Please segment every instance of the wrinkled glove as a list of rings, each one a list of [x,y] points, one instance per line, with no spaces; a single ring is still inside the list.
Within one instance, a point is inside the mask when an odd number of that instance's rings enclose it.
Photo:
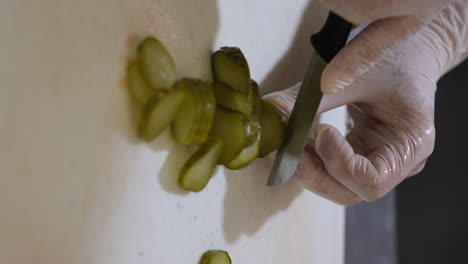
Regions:
[[[327,67],[322,77],[321,89],[325,94],[319,109],[319,113],[347,104],[352,122],[349,126],[349,132],[345,137],[334,127],[323,124],[314,129],[295,176],[296,180],[306,188],[334,202],[345,205],[353,205],[363,200],[372,201],[380,199],[404,179],[421,171],[433,150],[435,140],[434,117],[434,101],[437,81],[445,73],[466,58],[468,49],[468,0],[460,0],[452,3],[438,13],[427,23],[421,19],[413,16],[383,19],[368,26],[339,53]],[[271,94],[264,97],[286,113],[290,113],[298,92],[299,84],[289,89]]]

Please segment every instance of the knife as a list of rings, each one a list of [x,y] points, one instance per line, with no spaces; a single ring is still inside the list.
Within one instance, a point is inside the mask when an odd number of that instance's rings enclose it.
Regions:
[[[285,183],[291,179],[295,173],[299,164],[310,130],[322,98],[322,93],[320,87],[322,73],[326,66],[333,58],[345,45],[348,39],[353,25],[335,13],[329,12],[326,22],[318,32],[312,35],[311,40],[312,45],[316,52],[312,56],[287,125],[284,141],[278,150],[276,156],[267,185],[274,186]]]

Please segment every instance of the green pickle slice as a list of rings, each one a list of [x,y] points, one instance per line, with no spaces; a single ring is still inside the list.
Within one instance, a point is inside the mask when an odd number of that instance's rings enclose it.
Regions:
[[[210,136],[210,138],[216,138],[221,139],[224,143],[223,150],[218,162],[218,164],[226,165],[237,157],[241,152],[248,142],[249,137],[246,125],[247,119],[243,114],[220,107],[217,107]]]
[[[176,83],[174,87],[175,90],[179,90],[184,92],[185,98],[172,126],[173,136],[178,143],[186,145],[195,144],[201,144],[206,141],[212,126],[215,110],[215,99],[212,87],[210,83],[194,79],[184,78]]]
[[[236,170],[244,168],[251,164],[258,156],[260,144],[260,139],[253,144],[243,149],[241,153],[232,161],[227,164],[226,165],[227,168],[232,170]]]
[[[180,172],[178,181],[181,188],[185,190],[195,192],[199,192],[203,190],[206,186],[213,175],[219,158],[223,147],[223,142],[219,139],[213,139],[208,141],[197,150],[185,164]]]
[[[216,102],[214,94],[212,85],[209,83],[205,82],[204,85],[206,85],[206,89],[209,89],[204,93],[200,93],[199,95],[201,96],[203,101],[210,102],[204,104],[202,109],[204,118],[205,120],[202,122],[200,122],[199,127],[197,131],[197,135],[202,138],[202,142],[206,141],[211,130],[216,109]]]
[[[275,107],[265,100],[261,100],[260,124],[261,128],[260,142],[259,157],[264,157],[275,150],[279,148],[283,140],[285,132],[285,125],[282,120],[282,116]]]
[[[160,91],[153,96],[144,107],[138,128],[138,133],[141,138],[147,141],[151,141],[157,138],[171,123],[174,119],[179,108],[184,99],[184,93],[180,91],[174,91],[170,92]]]
[[[213,85],[213,87],[216,99],[216,103],[219,105],[232,110],[240,112],[246,115],[250,115],[251,109],[247,96],[231,88],[227,85],[223,83],[215,82]]]
[[[160,41],[152,37],[148,37],[140,43],[137,49],[137,60],[140,65],[143,76],[150,87],[156,90],[163,89],[170,89],[176,81],[176,67],[173,59],[168,51]]]
[[[226,165],[227,168],[233,170],[244,168],[249,165],[258,157],[260,145],[261,126],[260,125],[260,115],[261,101],[259,89],[258,85],[255,81],[251,81],[252,86],[248,96],[249,106],[251,109],[250,114],[248,117],[248,122],[247,127],[249,136],[249,140],[246,146],[237,157]]]
[[[151,88],[143,77],[141,71],[139,64],[134,62],[129,62],[127,69],[127,76],[128,86],[132,95],[136,100],[139,104],[143,105],[155,94],[155,90]]]
[[[247,94],[250,88],[250,72],[248,64],[242,52],[239,48],[233,47],[222,47],[221,49],[215,52],[212,56],[212,62],[213,74],[216,81],[224,83],[231,87],[235,90],[244,94]]]
[[[232,264],[231,259],[229,255],[226,251],[218,250],[211,250],[213,251],[208,251],[204,254],[200,260],[199,264]]]

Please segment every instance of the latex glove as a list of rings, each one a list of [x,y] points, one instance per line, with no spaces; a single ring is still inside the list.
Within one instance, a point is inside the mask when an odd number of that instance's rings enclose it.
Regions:
[[[327,92],[331,90],[341,90],[337,93],[325,95],[319,109],[320,113],[342,105],[348,105],[352,123],[349,128],[349,133],[344,137],[334,127],[327,125],[319,125],[312,135],[295,176],[296,180],[308,189],[339,204],[352,205],[363,200],[374,201],[381,198],[403,180],[421,171],[433,150],[435,138],[434,121],[434,101],[437,81],[447,70],[453,67],[467,55],[468,39],[468,0],[459,0],[440,12],[429,24],[420,23],[418,19],[410,16],[404,19],[407,23],[402,24],[401,20],[388,19],[380,21],[371,25],[357,36],[334,60],[328,67],[322,79],[322,88]],[[264,97],[286,113],[291,112],[297,93],[298,85],[287,90],[271,94]],[[401,32],[408,23],[412,25],[413,34],[402,39],[392,47],[382,49],[388,39],[401,36]],[[341,80],[341,74],[346,76],[346,83]]]

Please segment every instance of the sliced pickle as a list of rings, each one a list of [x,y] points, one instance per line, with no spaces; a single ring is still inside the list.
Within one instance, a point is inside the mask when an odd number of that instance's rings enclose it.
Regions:
[[[216,109],[216,102],[213,90],[212,84],[205,82],[204,85],[207,86],[203,89],[209,89],[204,92],[200,92],[199,96],[200,95],[203,101],[205,101],[210,102],[203,105],[203,115],[207,118],[205,118],[207,122],[200,122],[200,125],[197,131],[197,135],[202,138],[202,142],[206,141],[207,138],[211,130]]]
[[[261,100],[260,124],[261,128],[260,144],[259,157],[264,157],[275,150],[279,148],[283,140],[285,131],[285,125],[282,121],[282,116],[275,107],[265,100]]]
[[[198,149],[185,164],[180,172],[178,181],[181,188],[187,190],[187,191],[198,192],[202,191],[206,186],[213,175],[217,165],[217,162],[221,154],[223,148],[223,144],[222,140],[214,138],[216,139],[209,140]]]
[[[224,143],[223,150],[217,164],[227,164],[236,158],[247,144],[249,138],[247,126],[247,118],[241,113],[219,107],[217,107],[210,136],[212,138],[220,138]]]
[[[199,263],[200,264],[231,264],[231,259],[229,255],[226,251],[217,250],[213,250],[205,253],[202,257]]]
[[[231,88],[227,85],[223,83],[215,82],[213,85],[213,87],[216,99],[216,103],[219,105],[232,110],[240,112],[246,115],[250,115],[251,109],[248,98],[245,94],[239,92]]]
[[[157,138],[171,123],[174,119],[184,99],[184,93],[181,91],[170,91],[172,92],[159,91],[150,99],[144,107],[138,130],[139,136],[146,141],[151,141]]]
[[[140,65],[143,76],[151,88],[156,90],[163,89],[170,89],[176,81],[176,67],[173,59],[168,51],[160,41],[152,37],[148,37],[140,43],[137,49],[137,60]]]
[[[250,164],[258,157],[260,145],[261,126],[260,125],[260,115],[261,101],[258,84],[254,81],[250,81],[252,82],[252,86],[248,96],[249,102],[249,106],[251,109],[250,114],[248,117],[248,122],[247,126],[249,137],[247,145],[236,158],[227,164],[226,165],[227,168],[233,170],[244,168]]]
[[[214,78],[217,82],[221,82],[226,84],[231,87],[235,90],[244,94],[248,93],[250,86],[250,73],[248,64],[242,52],[239,48],[233,47],[222,47],[221,49],[215,52],[212,56],[212,65]]]
[[[195,144],[201,144],[205,142],[210,132],[213,121],[215,109],[215,100],[211,84],[200,80],[184,78],[176,83],[174,87],[175,90],[179,90],[184,92],[185,96],[184,100],[174,121],[172,128],[174,138],[178,143],[186,145]]]
[[[139,64],[134,62],[129,62],[127,69],[127,77],[128,87],[132,95],[136,100],[139,104],[143,105],[155,94],[155,90],[151,88],[143,77],[141,71]]]
[[[260,144],[260,140],[257,140],[255,143],[243,149],[241,153],[232,161],[225,165],[228,169],[235,170],[241,169],[246,167],[252,163],[258,156]]]

